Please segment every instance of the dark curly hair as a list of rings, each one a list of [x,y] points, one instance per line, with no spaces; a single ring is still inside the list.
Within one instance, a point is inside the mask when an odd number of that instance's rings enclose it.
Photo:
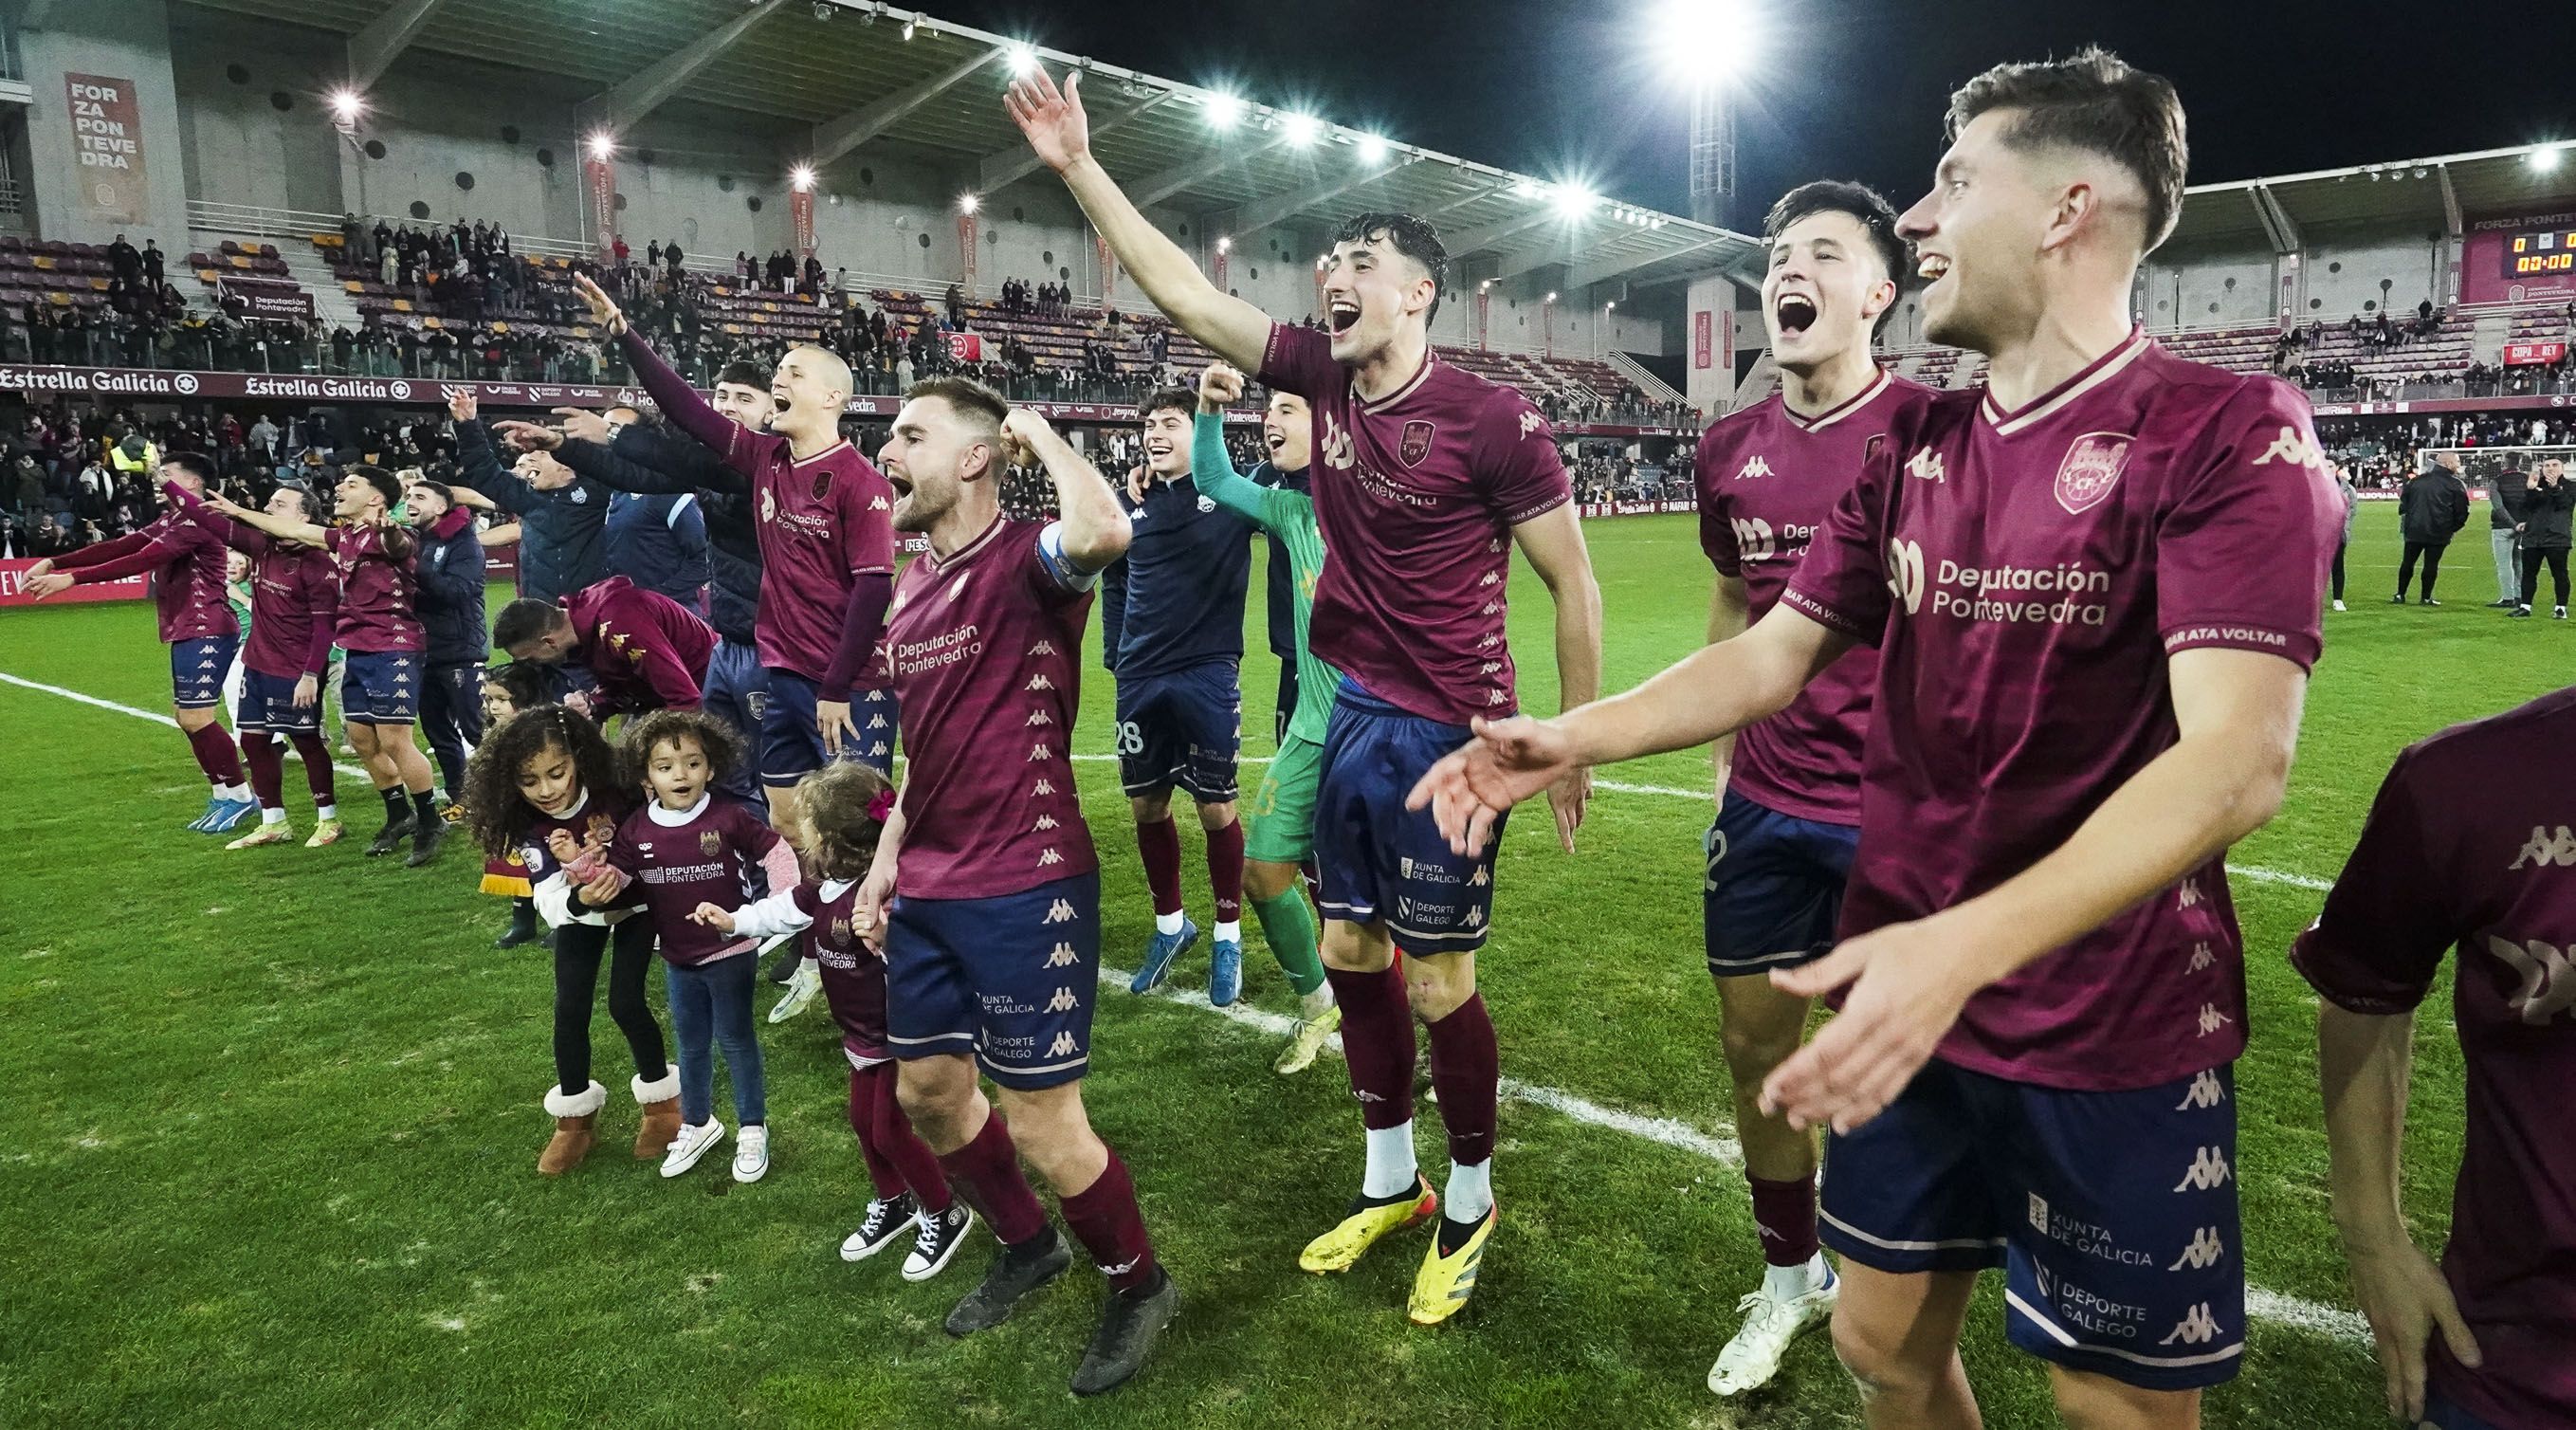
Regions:
[[[508,697],[515,714],[552,701],[553,668],[543,663],[514,661],[487,667],[484,678],[486,684],[498,686]]]
[[[643,792],[652,753],[658,746],[684,738],[695,740],[708,761],[711,784],[720,781],[741,766],[748,753],[742,737],[727,723],[701,710],[678,710],[660,709],[628,723],[620,745],[628,788]]]
[[[549,703],[526,708],[500,722],[475,750],[468,764],[464,791],[469,829],[488,857],[499,858],[520,848],[538,813],[519,791],[520,772],[547,750],[569,754],[583,791],[614,818],[622,818],[635,802],[614,750],[593,720],[562,705]]]
[[[810,869],[823,878],[856,880],[864,877],[873,861],[884,825],[870,814],[878,799],[892,788],[885,777],[865,764],[840,760],[807,775],[796,785],[798,820],[804,827],[798,832]]]

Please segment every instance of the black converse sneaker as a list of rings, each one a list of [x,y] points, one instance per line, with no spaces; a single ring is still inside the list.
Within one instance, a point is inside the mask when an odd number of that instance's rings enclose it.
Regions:
[[[1113,1390],[1133,1377],[1143,1367],[1164,1329],[1176,1315],[1180,1299],[1176,1285],[1165,1269],[1157,1264],[1153,1283],[1135,1290],[1115,1292],[1108,1297],[1098,1327],[1069,1386],[1076,1395],[1089,1396]]]
[[[1023,1251],[1004,1246],[993,1259],[982,1282],[957,1303],[945,1320],[945,1329],[951,1336],[961,1337],[996,1326],[1008,1319],[1020,1301],[1064,1273],[1071,1263],[1073,1255],[1051,1225]]]
[[[870,1200],[862,1225],[841,1244],[840,1253],[843,1260],[853,1262],[867,1259],[896,1241],[916,1220],[918,1209],[914,1196],[907,1191],[894,1198]]]
[[[930,1279],[942,1272],[964,1245],[976,1221],[974,1214],[962,1200],[955,1200],[944,1213],[932,1214],[925,1210],[918,1218],[915,1245],[901,1270],[902,1278],[913,1283]]]

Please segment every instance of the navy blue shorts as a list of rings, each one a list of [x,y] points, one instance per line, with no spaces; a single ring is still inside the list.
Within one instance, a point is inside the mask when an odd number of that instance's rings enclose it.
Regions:
[[[2502,1428],[2464,1408],[2429,1386],[2426,1391],[2423,1424],[2437,1430],[2502,1430]]]
[[[175,641],[168,648],[174,707],[185,709],[215,708],[221,706],[224,685],[238,650],[239,637],[233,633]]]
[[[1703,842],[1706,861],[1703,904],[1706,958],[1713,974],[1736,976],[1801,965],[1827,952],[1833,946],[1844,888],[1858,842],[1858,827],[1811,820],[1783,813],[1729,790]]]
[[[1319,905],[1327,919],[1386,923],[1401,950],[1430,955],[1474,951],[1485,943],[1491,916],[1494,870],[1506,818],[1498,818],[1483,854],[1456,856],[1438,829],[1430,810],[1407,811],[1405,797],[1430,766],[1469,741],[1470,729],[1415,716],[1375,698],[1346,677],[1336,696],[1325,736],[1315,818],[1315,849],[1320,871]]]
[[[294,701],[296,678],[273,676],[245,667],[235,720],[236,731],[266,731],[280,734],[319,733],[323,700],[318,681],[314,703],[298,707]]]
[[[769,673],[758,661],[754,646],[720,637],[713,648],[702,691],[702,708],[743,735],[754,756],[721,783],[722,788],[739,798],[765,806],[759,775],[762,724],[768,701]]]
[[[2106,1092],[2051,1089],[1981,1074],[1935,1059],[1876,1119],[1827,1140],[1818,1216],[1823,1244],[1857,1263],[1898,1274],[2005,1267],[2007,1333],[2013,1344],[2044,1360],[2153,1390],[2183,1390],[2222,1383],[2239,1367],[2246,1328],[2243,1246],[2239,1233],[2232,1067],[2224,1066],[2156,1087]]]
[[[1099,961],[1098,874],[1093,871],[1018,893],[988,898],[932,900],[898,896],[889,907],[885,946],[889,1050],[897,1060],[973,1053],[996,1083],[1019,1090],[1038,1090],[1077,1081],[1086,1074]]]
[[[1180,787],[1202,803],[1224,803],[1237,800],[1241,702],[1238,667],[1232,660],[1210,660],[1162,674],[1116,680],[1116,740],[1124,792],[1132,797]]]
[[[342,692],[345,723],[406,725],[416,723],[421,687],[428,667],[424,656],[417,652],[352,652],[347,653]]]
[[[767,671],[767,688],[762,708],[757,752],[763,784],[784,789],[825,764],[826,756],[817,721],[817,684],[799,673],[773,667]],[[859,689],[852,692],[851,717],[858,728],[857,742],[844,741],[838,759],[859,761],[890,777],[897,725],[895,700],[891,691]]]

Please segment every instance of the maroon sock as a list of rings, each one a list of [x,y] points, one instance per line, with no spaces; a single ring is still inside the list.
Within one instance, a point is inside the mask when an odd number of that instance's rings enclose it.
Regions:
[[[282,781],[283,751],[273,737],[264,732],[244,732],[239,738],[242,756],[253,792],[264,810],[283,810]]]
[[[1753,1210],[1766,1263],[1785,1267],[1806,1265],[1818,1251],[1815,1175],[1792,1181],[1769,1180],[1748,1176]]]
[[[1341,1011],[1345,1059],[1354,1093],[1362,1105],[1364,1125],[1371,1129],[1397,1128],[1413,1116],[1413,1077],[1416,1046],[1414,1024],[1401,973],[1395,966],[1371,974],[1340,969],[1327,964],[1324,970]]]
[[[1155,1259],[1129,1172],[1113,1149],[1108,1151],[1106,1167],[1090,1186],[1080,1192],[1059,1198],[1065,1221],[1116,1290],[1127,1292],[1152,1283]]]
[[[1235,922],[1241,919],[1245,836],[1241,822],[1237,818],[1221,828],[1206,832],[1206,851],[1215,903],[1215,918],[1221,922]]]
[[[872,1083],[872,1112],[865,1142],[872,1157],[883,1160],[893,1171],[901,1185],[914,1193],[919,1204],[934,1215],[947,1211],[954,1199],[939,1159],[913,1130],[897,1096],[897,1069],[893,1063],[883,1063],[865,1071]]]
[[[1440,1019],[1427,1025],[1430,1048],[1430,1067],[1453,1163],[1469,1167],[1490,1159],[1493,1149],[1499,1076],[1497,1039],[1480,992]]]
[[[1019,1164],[1016,1149],[997,1110],[990,1113],[982,1130],[964,1147],[936,1159],[952,1183],[981,1214],[998,1239],[1008,1246],[1019,1246],[1046,1233],[1045,1214]]]
[[[335,772],[330,754],[319,733],[295,733],[290,738],[306,770],[310,790],[317,807],[327,805],[336,807]]]
[[[211,783],[221,787],[242,783],[243,774],[239,756],[233,741],[219,723],[211,722],[186,734],[194,756]]]
[[[874,1082],[870,1075],[878,1069],[852,1068],[850,1076],[848,1119],[859,1144],[862,1157],[876,1198],[881,1201],[890,1201],[908,1189],[902,1177],[873,1143],[872,1126],[876,1113]]]
[[[1176,822],[1168,817],[1156,822],[1138,824],[1136,836],[1156,915],[1180,913],[1184,908],[1180,868],[1181,854]]]

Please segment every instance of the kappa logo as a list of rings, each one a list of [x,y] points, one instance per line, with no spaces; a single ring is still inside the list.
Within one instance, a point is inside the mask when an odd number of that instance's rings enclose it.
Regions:
[[[2193,1079],[2176,1111],[2205,1109],[2227,1101],[2224,1086],[2214,1070],[2203,1070]]]
[[[2559,825],[2553,833],[2544,826],[2536,826],[2508,870],[2521,870],[2527,866],[2546,867],[2576,865],[2576,834],[2566,825]]]
[[[872,730],[880,730],[886,728],[887,723],[884,716],[880,713],[871,717],[867,729]]]
[[[1505,549],[1506,544],[1503,538],[1494,538],[1489,543],[1488,550],[1490,554],[1501,554]]]
[[[1033,709],[1024,723],[1025,727],[1040,727],[1052,725],[1052,718],[1045,709]]]
[[[888,608],[888,619],[900,612],[907,604],[910,598],[910,591],[900,591],[895,595]]]
[[[1741,481],[1757,479],[1774,475],[1774,470],[1760,454],[1754,454],[1749,457],[1733,476],[1733,480]]]
[[[1509,695],[1500,688],[1488,688],[1485,702],[1489,707],[1505,705],[1509,703]]]
[[[1069,987],[1059,986],[1045,1005],[1050,1012],[1065,1012],[1077,1006],[1077,1000],[1073,992]]]
[[[2267,449],[2255,459],[2253,465],[2265,465],[2280,461],[2303,467],[2321,470],[2330,465],[2327,458],[2313,438],[2302,432],[2295,425],[2283,424]]]
[[[1059,898],[1052,901],[1041,922],[1048,924],[1055,924],[1076,920],[1079,915],[1069,900]]]
[[[2203,971],[2214,965],[2216,959],[2210,944],[2204,940],[2196,943],[2187,965],[2186,973],[2195,973]]]
[[[971,573],[960,573],[955,582],[951,584],[946,594],[946,599],[949,603],[953,603],[959,599],[967,585]]]
[[[1032,692],[1050,690],[1054,688],[1048,676],[1043,671],[1033,674],[1024,689]]]
[[[1468,885],[1472,887],[1480,887],[1489,885],[1491,881],[1489,869],[1479,866],[1467,881]]]
[[[1501,662],[1488,660],[1481,663],[1480,668],[1480,674],[1495,674],[1501,669]]]
[[[1032,791],[1033,797],[1052,796],[1057,792],[1049,779],[1041,778],[1035,782]]]
[[[1488,587],[1498,584],[1501,578],[1500,573],[1489,571],[1479,581],[1479,586]]]
[[[2204,1003],[2197,1016],[2198,1036],[2207,1037],[2234,1021],[2231,1017],[2220,1012],[2210,1003]]]
[[[1041,813],[1037,818],[1033,827],[1033,832],[1040,832],[1053,830],[1059,827],[1060,823],[1053,815]]]
[[[1730,525],[1742,560],[1749,562],[1765,561],[1777,554],[1775,533],[1768,523],[1760,518],[1746,517],[1730,518]]]
[[[1525,439],[1546,429],[1546,421],[1536,410],[1524,409],[1518,419],[1518,429],[1520,438]]]
[[[1032,745],[1028,758],[1028,762],[1037,762],[1052,758],[1051,747],[1048,743],[1042,741]]]
[[[1407,466],[1415,466],[1429,454],[1435,430],[1434,424],[1426,420],[1410,420],[1405,423],[1400,438],[1398,453],[1400,459]]]
[[[1060,1057],[1075,1055],[1078,1051],[1078,1046],[1071,1032],[1067,1030],[1059,1033],[1049,1048],[1048,1055]]]
[[[2215,1339],[2220,1332],[2208,1304],[2204,1302],[2195,1305],[2167,1336],[2160,1341],[2159,1345],[2188,1344],[2204,1344]]]
[[[1028,651],[1029,658],[1050,657],[1056,654],[1056,650],[1050,641],[1042,639],[1033,644]]]
[[[1489,616],[1499,613],[1500,608],[1499,603],[1488,602],[1481,609],[1482,614]]]
[[[1051,847],[1042,851],[1037,861],[1038,866],[1042,868],[1062,863],[1062,857],[1057,849]]]
[[[1918,613],[1924,594],[1924,563],[1920,545],[1900,537],[1890,537],[1886,560],[1887,583],[1892,594],[1903,603],[1908,615]]]
[[[1043,966],[1050,968],[1075,965],[1078,961],[1078,955],[1070,942],[1058,942],[1048,954]]]
[[[1946,473],[1943,460],[1940,454],[1927,447],[1917,451],[1904,466],[1909,475],[1926,482],[1946,484]]]
[[[1483,925],[1485,917],[1484,910],[1479,906],[1471,905],[1466,908],[1462,922],[1469,929],[1479,928]]]
[[[1325,434],[1321,447],[1323,459],[1328,467],[1346,469],[1354,466],[1354,447],[1349,434],[1344,430],[1331,412],[1325,414]]]
[[[1502,644],[1502,636],[1498,633],[1489,633],[1478,640],[1477,645],[1478,649],[1486,649]]]
[[[2196,1270],[2204,1269],[2223,1259],[2226,1253],[2217,1227],[2203,1227],[2198,1230],[2173,1264],[2168,1267],[2169,1272],[2180,1271],[2187,1267]]]
[[[2233,1173],[2221,1147],[2205,1146],[2197,1149],[2194,1160],[2172,1191],[2178,1193],[2188,1190],[2212,1190],[2225,1184]]]
[[[2129,434],[2091,431],[2076,438],[2070,446],[2056,475],[2054,486],[2056,501],[2071,515],[2079,515],[2104,501],[2113,491],[2125,467],[2131,447]]]
[[[2507,997],[2508,1006],[2520,1021],[2528,1025],[2541,1025],[2576,1005],[2576,974],[2571,974],[2571,961],[2561,948],[2533,938],[2520,943],[2490,934],[2486,938],[2487,950],[2520,976],[2520,986]]]
[[[869,507],[870,511],[885,511],[890,510],[890,504],[884,495],[879,495],[872,498]]]
[[[2198,906],[2204,899],[2196,877],[2187,877],[2180,884],[2178,894],[2178,908],[2188,910]]]

